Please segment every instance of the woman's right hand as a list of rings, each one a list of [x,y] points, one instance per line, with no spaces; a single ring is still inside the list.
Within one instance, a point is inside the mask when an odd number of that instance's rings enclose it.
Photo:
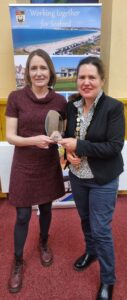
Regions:
[[[49,148],[49,144],[53,144],[54,142],[50,139],[51,138],[45,135],[40,135],[38,136],[33,137],[33,139],[34,145],[40,148],[45,149]]]
[[[76,166],[80,165],[81,161],[81,158],[78,157],[75,153],[76,152],[68,152],[67,150],[67,159],[72,165]]]
[[[49,144],[53,144],[54,143],[49,137],[45,135],[41,135],[29,137],[25,137],[19,136],[17,135],[18,127],[18,118],[6,117],[6,135],[7,141],[11,144],[12,144],[16,146],[22,147],[31,146],[36,146],[40,148],[44,149],[49,147]]]

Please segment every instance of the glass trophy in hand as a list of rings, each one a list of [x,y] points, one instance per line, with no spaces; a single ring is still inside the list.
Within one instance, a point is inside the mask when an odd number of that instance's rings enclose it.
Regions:
[[[54,110],[50,110],[47,115],[45,121],[45,129],[48,136],[56,143],[58,143],[62,138],[62,137],[64,130],[64,121],[61,116],[58,112]]]

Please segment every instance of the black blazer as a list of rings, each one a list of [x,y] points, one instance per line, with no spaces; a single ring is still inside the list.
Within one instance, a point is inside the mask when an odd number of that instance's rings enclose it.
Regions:
[[[116,178],[123,170],[123,161],[121,153],[124,143],[125,131],[125,127],[124,108],[123,103],[111,97],[107,96],[103,93],[98,102],[95,108],[95,111],[91,122],[87,130],[85,140],[78,139],[76,152],[79,157],[87,156],[88,162],[97,183],[100,184],[104,184],[109,182]],[[77,109],[74,105],[75,98],[74,96],[74,100],[68,101],[67,112],[67,122],[66,137],[75,137],[76,119],[77,113]]]

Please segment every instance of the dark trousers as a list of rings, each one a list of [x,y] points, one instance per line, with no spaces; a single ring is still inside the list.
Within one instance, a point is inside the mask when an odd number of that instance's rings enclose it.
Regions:
[[[16,222],[14,230],[14,241],[15,255],[17,258],[21,258],[23,255],[23,251],[24,247],[28,232],[29,223],[31,216],[32,211],[32,207],[17,207],[16,209],[17,215]],[[39,217],[40,231],[40,235],[42,242],[47,242],[48,238],[49,227],[50,227],[52,215],[52,202],[50,202],[45,204],[39,205],[39,209],[40,213]]]
[[[86,253],[97,255],[98,260],[100,265],[101,282],[107,284],[113,284],[115,281],[115,266],[114,251],[112,235],[111,224],[117,196],[118,186],[118,178],[107,184],[101,185],[96,184],[94,179],[80,179],[74,175],[70,171],[70,178],[72,189],[72,191],[78,212],[81,219],[81,224],[84,236],[86,243]]]

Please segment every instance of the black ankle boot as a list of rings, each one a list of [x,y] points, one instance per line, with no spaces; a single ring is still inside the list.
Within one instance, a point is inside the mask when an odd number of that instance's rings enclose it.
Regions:
[[[114,285],[112,284],[105,284],[101,283],[98,293],[96,300],[111,300],[112,298]]]
[[[86,253],[85,254],[81,256],[75,261],[74,265],[74,269],[77,271],[83,271],[85,269],[89,266],[90,266],[90,264],[96,260],[97,260],[97,256],[95,255],[93,255]]]

